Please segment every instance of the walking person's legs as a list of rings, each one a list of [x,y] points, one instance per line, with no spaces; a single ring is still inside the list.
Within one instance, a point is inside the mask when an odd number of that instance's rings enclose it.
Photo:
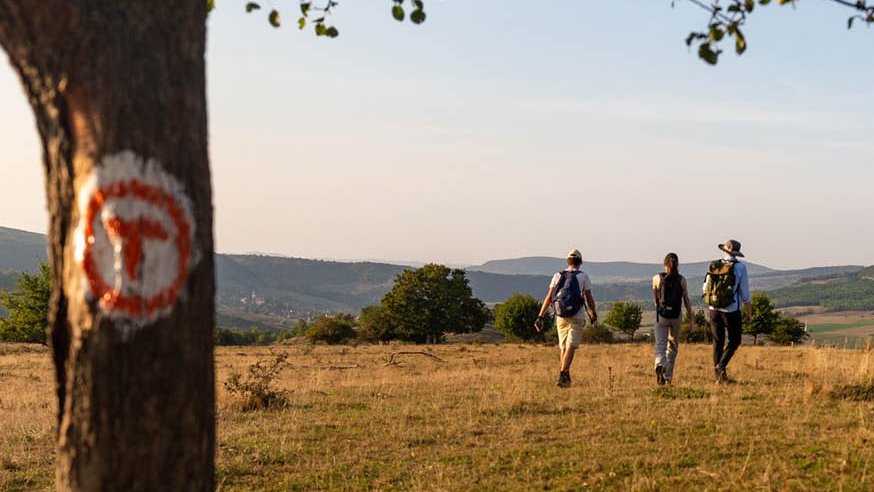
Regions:
[[[742,340],[742,319],[741,310],[729,313],[725,313],[726,322],[726,326],[728,334],[728,344],[719,361],[719,365],[724,371],[740,345]]]
[[[710,319],[711,331],[713,338],[713,363],[714,369],[717,379],[722,379],[724,371],[720,364],[724,353],[726,330],[726,320],[725,313],[715,310],[710,310]]]
[[[566,387],[570,385],[571,381],[569,370],[574,358],[575,352],[581,341],[581,333],[584,326],[580,324],[578,319],[570,318],[556,317],[556,326],[558,333],[560,353],[560,372],[557,385],[561,387]]]
[[[681,319],[673,319],[669,325],[667,331],[665,366],[664,373],[664,379],[666,383],[670,383],[672,381],[675,364],[678,351],[678,342],[680,333]]]
[[[668,327],[665,322],[665,318],[659,318],[656,322],[653,329],[654,347],[654,369],[656,373],[658,384],[664,384],[664,374],[666,363],[666,347],[668,331]]]

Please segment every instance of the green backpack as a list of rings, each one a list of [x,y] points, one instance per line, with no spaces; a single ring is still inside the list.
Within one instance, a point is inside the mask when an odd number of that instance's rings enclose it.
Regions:
[[[729,306],[734,302],[736,294],[735,288],[736,284],[736,279],[734,271],[735,262],[731,261],[715,260],[710,263],[706,277],[703,298],[704,303],[709,306],[719,309],[723,309]]]

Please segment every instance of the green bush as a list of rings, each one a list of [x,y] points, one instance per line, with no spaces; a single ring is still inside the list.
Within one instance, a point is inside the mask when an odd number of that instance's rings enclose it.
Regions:
[[[326,316],[318,319],[310,325],[306,333],[306,337],[314,342],[324,342],[330,344],[340,344],[356,337],[356,333],[354,327],[347,317],[339,316],[330,317]]]
[[[523,294],[514,294],[504,302],[495,307],[494,322],[496,331],[503,333],[511,340],[545,341],[545,333],[552,330],[552,319],[545,319],[543,332],[537,332],[534,326],[542,304],[531,296]]]
[[[252,325],[248,330],[238,330],[223,328],[216,328],[214,335],[214,343],[218,346],[237,346],[268,345],[274,343],[282,334],[274,331],[264,330]]]
[[[690,331],[690,323],[687,315],[684,315],[684,321],[681,327],[679,341],[683,343],[712,343],[712,336],[709,322],[703,310],[699,309],[694,315],[695,319],[696,329],[694,333]]]
[[[48,324],[48,307],[51,294],[51,272],[48,264],[43,262],[40,266],[40,271],[34,274],[23,273],[18,277],[15,289],[7,291],[0,291],[0,304],[9,314],[7,318],[0,319],[0,341],[10,342],[46,344],[46,332]]]
[[[783,345],[789,345],[795,343],[800,343],[806,340],[809,335],[805,330],[804,323],[795,318],[788,317],[784,318],[780,317],[777,321],[773,331],[768,337],[772,342]]]
[[[608,344],[614,342],[613,334],[609,327],[603,324],[599,323],[594,325],[590,324],[583,330],[581,339],[582,343],[589,344]]]
[[[357,329],[357,337],[361,340],[368,342],[380,343],[387,342],[397,337],[392,329],[392,325],[385,309],[379,305],[373,305],[362,308],[359,318]]]

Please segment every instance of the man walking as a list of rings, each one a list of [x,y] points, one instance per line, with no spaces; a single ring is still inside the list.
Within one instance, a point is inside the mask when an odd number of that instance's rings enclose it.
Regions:
[[[717,247],[723,252],[723,259],[710,262],[704,286],[704,303],[709,306],[711,327],[713,338],[713,353],[714,371],[717,382],[728,382],[727,368],[730,361],[741,342],[743,321],[751,322],[752,310],[747,267],[737,259],[745,256],[741,251],[741,243],[735,240],[729,240]],[[729,345],[725,346],[726,332]],[[743,320],[741,312],[742,306],[744,311]]]
[[[573,249],[568,253],[566,263],[568,268],[555,274],[550,282],[548,292],[545,297],[535,325],[538,331],[543,330],[544,316],[551,305],[555,309],[556,323],[560,353],[560,371],[557,385],[562,388],[570,386],[571,379],[569,370],[576,350],[580,344],[583,330],[586,324],[586,310],[593,324],[597,322],[597,317],[595,301],[591,292],[592,286],[588,275],[580,270],[582,259],[580,251]]]

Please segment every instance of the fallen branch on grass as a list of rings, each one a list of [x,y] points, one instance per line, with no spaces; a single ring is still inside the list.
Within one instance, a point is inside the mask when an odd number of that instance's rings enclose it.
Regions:
[[[398,365],[402,362],[395,360],[395,357],[401,355],[421,355],[429,357],[441,363],[445,362],[444,360],[430,353],[419,351],[402,351],[392,353],[388,361],[384,366],[385,367],[392,365]]]
[[[324,367],[324,369],[333,370],[338,370],[353,369],[362,367],[361,365],[357,364],[353,364],[351,365],[336,365],[332,366]]]

